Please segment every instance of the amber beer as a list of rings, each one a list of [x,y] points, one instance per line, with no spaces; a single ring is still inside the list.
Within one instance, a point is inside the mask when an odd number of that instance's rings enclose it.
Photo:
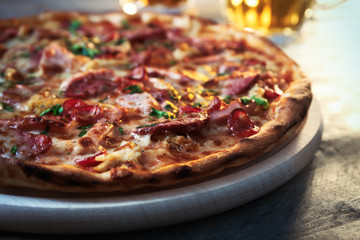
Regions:
[[[226,0],[226,14],[230,21],[240,28],[250,28],[261,32],[268,35],[282,34],[287,35],[295,34],[300,28],[306,16],[310,14],[314,0]]]
[[[144,8],[149,8],[153,10],[165,11],[176,12],[180,12],[187,1],[185,0],[119,0],[119,3],[121,7],[124,12],[131,15],[134,14],[140,10]]]

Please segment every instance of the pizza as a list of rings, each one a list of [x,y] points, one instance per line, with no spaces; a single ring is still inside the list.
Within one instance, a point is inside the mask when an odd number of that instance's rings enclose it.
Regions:
[[[144,12],[131,16],[116,12],[103,13],[53,12],[49,11],[35,16],[0,20],[0,185],[68,192],[121,191],[186,184],[216,175],[226,169],[243,165],[267,153],[299,133],[304,123],[312,97],[310,81],[304,75],[297,64],[271,42],[250,32],[240,31],[227,24],[223,24],[187,15],[172,15]]]

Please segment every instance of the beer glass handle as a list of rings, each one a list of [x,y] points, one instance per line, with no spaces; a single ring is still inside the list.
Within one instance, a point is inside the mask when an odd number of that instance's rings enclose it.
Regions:
[[[315,5],[323,9],[328,9],[338,6],[340,4],[345,2],[347,0],[335,0],[331,1],[327,0],[315,0]]]

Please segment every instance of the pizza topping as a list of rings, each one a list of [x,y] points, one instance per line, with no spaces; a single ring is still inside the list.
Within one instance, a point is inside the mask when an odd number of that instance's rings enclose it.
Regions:
[[[113,91],[116,87],[116,83],[111,80],[113,76],[113,72],[106,70],[98,70],[96,71],[82,74],[72,79],[70,83],[67,87],[64,92],[65,97],[73,98],[86,99],[96,97],[103,93],[108,93]]]
[[[248,137],[255,134],[259,131],[259,127],[256,126],[254,122],[252,122],[244,110],[240,108],[235,108],[230,114],[227,120],[227,124],[229,132],[234,135],[236,136],[243,137]]]
[[[259,76],[259,75],[255,74],[257,75],[253,75],[246,77],[236,77],[225,80],[225,88],[223,92],[223,94],[227,95],[235,95],[243,92],[251,88],[251,86],[255,83]]]
[[[237,101],[235,101],[230,104],[222,108],[220,108],[221,104],[217,103],[216,104],[214,107],[215,108],[210,108],[211,111],[209,113],[211,117],[211,121],[221,125],[221,124],[225,124],[229,116],[234,109],[239,108],[241,107],[241,103]],[[219,100],[213,100],[217,102]]]
[[[67,71],[72,68],[74,57],[71,53],[64,48],[55,43],[52,43],[43,50],[42,55],[40,61],[40,67],[46,76],[47,75],[51,75],[49,76],[56,74],[64,72],[62,71]]]
[[[9,129],[18,129],[22,131],[42,131],[49,126],[49,130],[48,131],[57,133],[62,133],[66,132],[67,126],[65,123],[59,121],[49,120],[39,117],[30,117],[26,116],[24,117],[14,117],[10,119],[1,119],[0,122],[0,129],[8,130]]]
[[[64,108],[59,104],[58,104],[54,105],[54,106],[43,111],[38,115],[41,116],[42,116],[50,112],[55,116],[61,115],[60,114],[63,112]]]
[[[16,146],[17,146],[16,156],[20,158],[33,158],[40,154],[45,152],[49,149],[52,144],[51,138],[49,136],[25,132],[21,132],[17,134],[18,138]]]
[[[97,171],[102,172],[110,170],[112,168],[117,167],[121,165],[126,161],[134,162],[137,163],[139,158],[141,155],[141,148],[137,145],[135,143],[129,142],[124,141],[115,151],[102,155],[97,156],[94,160],[101,161],[101,164],[100,164],[94,168]]]
[[[2,34],[0,36],[0,43],[4,43],[9,40],[11,40],[11,39],[16,37],[18,32],[18,29],[16,28],[11,27],[9,28],[4,29],[6,30],[0,29],[2,30]]]
[[[209,122],[210,118],[207,114],[203,113],[188,113],[185,117],[181,117],[171,120],[160,122],[139,128],[135,129],[134,132],[138,134],[142,135],[151,134],[149,135],[163,134],[168,132],[181,133],[186,133],[194,131],[199,130],[205,126]]]
[[[1,103],[3,109],[4,109],[9,112],[13,112],[14,110],[12,107],[4,103]]]
[[[125,91],[130,91],[129,94],[140,93],[142,93],[143,92],[140,86],[136,84],[137,85],[131,85],[123,89]]]
[[[94,167],[100,164],[101,162],[102,161],[97,161],[96,158],[97,157],[105,153],[103,152],[101,152],[97,154],[83,159],[79,159],[75,160],[76,165],[80,166],[78,167],[85,168]]]

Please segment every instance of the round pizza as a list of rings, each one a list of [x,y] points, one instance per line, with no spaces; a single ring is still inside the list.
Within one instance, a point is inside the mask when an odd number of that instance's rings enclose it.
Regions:
[[[100,14],[69,12],[46,12],[39,15],[23,18],[0,20],[0,184],[66,192],[115,191],[129,191],[140,188],[169,186],[179,183],[190,183],[209,176],[215,176],[226,168],[241,166],[267,153],[299,133],[305,120],[312,97],[310,84],[295,62],[269,41],[252,33],[238,30],[231,26],[187,15],[171,15],[146,12],[131,16],[117,12]]]

